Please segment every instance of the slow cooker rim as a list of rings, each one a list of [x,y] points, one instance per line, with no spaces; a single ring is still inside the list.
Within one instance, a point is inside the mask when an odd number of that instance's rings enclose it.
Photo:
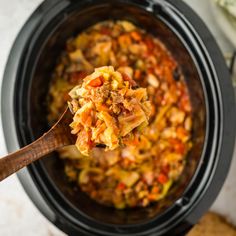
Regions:
[[[4,106],[3,102],[3,99],[2,100],[2,107],[4,107],[3,104]],[[7,131],[4,131],[5,135]],[[9,58],[9,60],[10,60],[10,59]],[[2,97],[3,98],[3,95]],[[3,116],[3,115],[2,114],[2,116]]]
[[[123,225],[119,225],[119,227],[128,227],[132,225],[136,225],[134,224],[130,224],[129,226]],[[90,217],[89,217],[86,215],[85,215],[81,212],[79,213],[86,217],[90,219],[92,218]],[[111,225],[113,224],[106,223],[102,223],[102,224],[107,225]],[[94,218],[93,221],[95,220],[96,222],[101,223],[96,220]],[[178,199],[178,204],[181,204],[179,200]],[[100,4],[101,5],[104,3],[101,1]],[[68,201],[68,205],[72,205],[69,203]],[[153,220],[151,220],[146,221],[149,222]],[[147,222],[142,223],[144,224]],[[142,224],[141,222],[140,224]],[[185,201],[186,203],[186,200]]]

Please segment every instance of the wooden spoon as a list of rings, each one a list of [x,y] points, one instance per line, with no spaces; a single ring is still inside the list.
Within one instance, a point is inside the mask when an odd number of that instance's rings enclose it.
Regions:
[[[68,107],[56,124],[46,133],[42,135],[39,139],[17,151],[6,156],[0,159],[0,181],[24,167],[44,156],[49,153],[61,147],[74,144],[76,140],[76,136],[71,134],[71,129],[69,125],[72,120],[72,115]]]
[[[71,129],[69,125],[72,121],[72,114],[68,108],[67,108],[56,124],[46,133],[42,135],[39,139],[17,151],[6,156],[0,159],[0,181],[4,180],[5,178],[42,157],[51,152],[61,147],[70,145],[75,144],[76,140],[76,136],[71,134]],[[129,81],[133,89],[138,88],[137,83],[126,75],[124,79]],[[103,148],[105,147],[102,143],[95,146],[98,147]]]

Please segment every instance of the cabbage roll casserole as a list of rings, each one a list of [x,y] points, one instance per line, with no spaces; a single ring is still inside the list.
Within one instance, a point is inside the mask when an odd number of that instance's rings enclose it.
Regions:
[[[75,146],[66,147],[58,151],[60,157],[63,161],[65,173],[70,183],[79,188],[95,201],[101,204],[119,209],[139,207],[145,207],[154,202],[159,201],[167,196],[170,189],[179,179],[184,169],[188,154],[192,146],[191,138],[192,132],[192,111],[189,93],[180,68],[174,58],[158,37],[151,34],[130,22],[126,21],[113,21],[109,20],[94,25],[81,32],[68,40],[53,72],[48,98],[48,119],[50,126],[57,120],[65,108],[70,97],[69,92],[76,86],[82,84],[85,77],[93,72],[96,67],[111,66],[122,74],[126,75],[134,80],[138,87],[145,89],[146,95],[142,91],[140,96],[147,96],[150,103],[147,110],[149,120],[140,122],[142,132],[132,137],[132,144],[128,139],[126,145],[117,147],[112,134],[107,135],[111,138],[111,146],[115,145],[114,150],[110,151],[94,147],[89,154],[89,157],[85,157],[83,150],[79,151]],[[130,127],[124,127],[124,134],[136,122],[131,120]],[[129,105],[122,110],[121,114],[129,113]],[[82,149],[89,143],[83,143],[77,140]],[[98,85],[102,81],[96,80],[93,84]],[[100,117],[105,114],[101,107]],[[86,119],[91,116],[87,115]]]

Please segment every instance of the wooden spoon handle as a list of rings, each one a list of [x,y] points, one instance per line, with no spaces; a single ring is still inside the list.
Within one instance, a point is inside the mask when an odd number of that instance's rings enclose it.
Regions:
[[[37,160],[41,157],[53,151],[58,148],[69,144],[64,140],[60,129],[52,129],[46,133],[38,139],[37,140],[21,149],[2,158],[0,158],[0,181],[1,181],[10,175],[31,163]]]

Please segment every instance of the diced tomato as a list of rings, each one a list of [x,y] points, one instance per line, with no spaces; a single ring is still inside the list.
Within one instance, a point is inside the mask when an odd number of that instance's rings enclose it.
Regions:
[[[93,146],[94,148],[94,142],[91,140],[88,141],[88,145],[90,148],[90,150]]]
[[[149,67],[148,69],[147,67],[148,74],[155,74],[155,68],[151,67]]]
[[[154,201],[157,199],[157,195],[155,194],[149,194],[148,197],[149,200]]]
[[[149,50],[149,51],[153,51],[153,50],[155,46],[155,45],[152,39],[148,38],[146,38],[145,41],[146,44]]]
[[[126,34],[122,34],[124,35],[119,36],[118,40],[120,44],[120,45],[123,49],[123,47],[128,47],[132,42],[130,36]]]
[[[136,71],[135,69],[134,75],[134,79],[139,80],[141,77],[141,70],[137,69]]]
[[[94,87],[100,87],[103,83],[103,77],[101,76],[98,77],[90,81],[88,85]]]
[[[156,186],[155,185],[152,189],[152,193],[158,193],[159,192],[159,188]]]
[[[190,112],[191,110],[191,106],[189,100],[189,98],[187,94],[183,94],[180,100],[180,102],[179,107],[183,110],[187,112]]]
[[[158,182],[162,184],[164,184],[168,181],[168,177],[164,174],[163,173],[159,174],[159,176],[157,178]]]
[[[184,143],[179,140],[174,138],[171,138],[168,140],[171,145],[175,151],[176,152],[180,154],[184,154],[185,150],[185,146]]]
[[[176,147],[174,147],[176,152],[180,154],[184,154],[185,150],[185,145],[181,142],[179,142],[179,143],[174,146]]]
[[[134,145],[139,145],[140,142],[139,141],[138,137],[135,137],[133,140],[132,138],[131,145],[136,146]]]
[[[126,186],[123,182],[121,182],[117,185],[117,189],[122,190],[123,190],[127,187]]]
[[[177,134],[178,138],[183,139],[181,138],[185,138],[188,134],[188,132],[181,126],[180,125],[177,129]]]
[[[142,39],[140,34],[136,31],[134,31],[130,33],[132,38],[137,41],[140,41]]]

